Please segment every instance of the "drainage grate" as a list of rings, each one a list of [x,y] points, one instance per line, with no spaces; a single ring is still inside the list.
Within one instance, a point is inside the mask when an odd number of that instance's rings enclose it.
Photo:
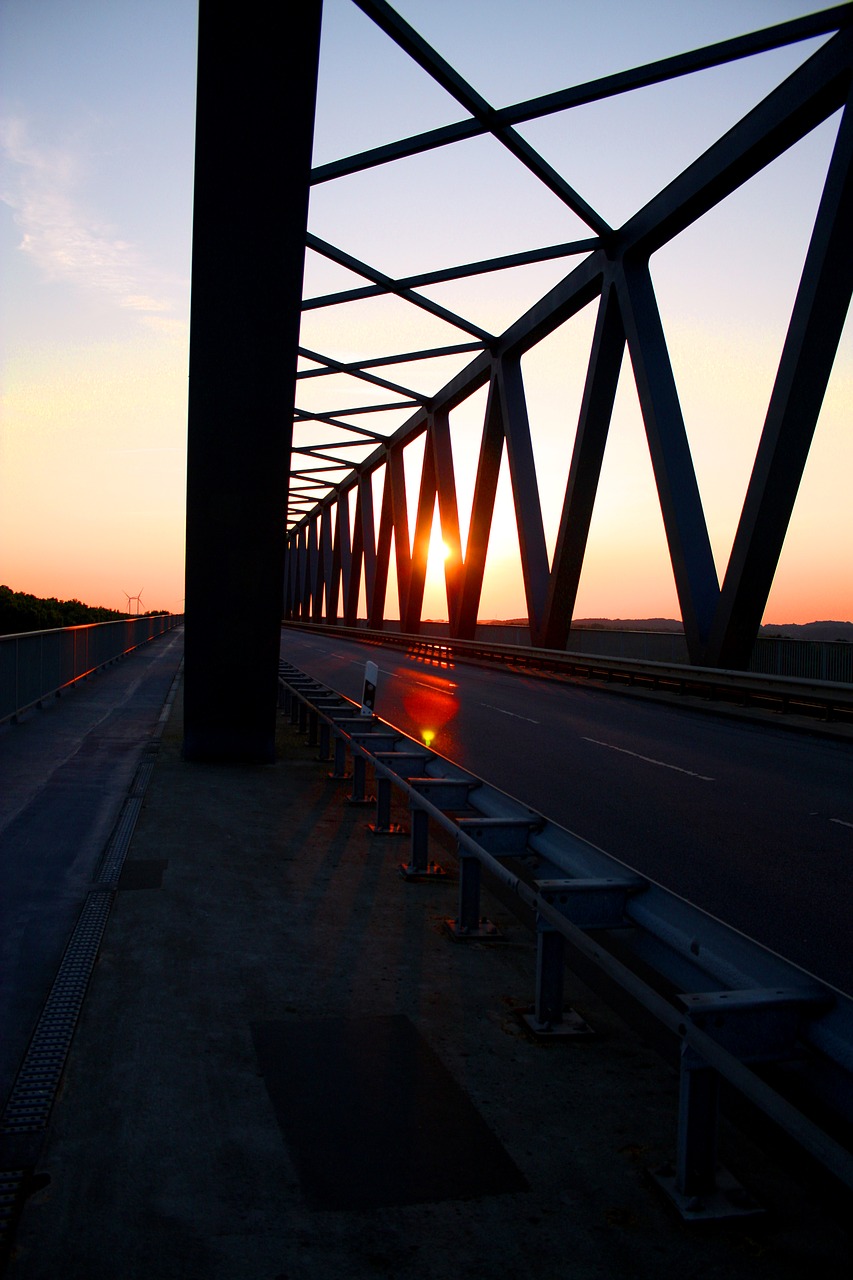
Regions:
[[[0,1136],[39,1132],[45,1129],[106,924],[113,896],[112,890],[90,892],[73,932],[0,1121]]]
[[[7,1260],[22,1202],[26,1175],[23,1169],[0,1170],[0,1270]]]
[[[124,803],[115,826],[103,854],[96,873],[96,880],[112,887],[117,884],[142,805],[142,794],[128,797]]]

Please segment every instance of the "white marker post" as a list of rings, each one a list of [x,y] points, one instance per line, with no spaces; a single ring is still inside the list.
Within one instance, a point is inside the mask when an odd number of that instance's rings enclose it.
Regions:
[[[360,714],[364,716],[372,716],[374,712],[378,674],[378,665],[372,661],[367,661],[365,667],[365,674],[362,704]]]

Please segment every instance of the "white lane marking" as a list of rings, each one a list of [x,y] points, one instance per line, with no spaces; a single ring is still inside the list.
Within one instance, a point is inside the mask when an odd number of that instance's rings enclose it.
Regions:
[[[714,778],[699,774],[687,769],[654,759],[602,741],[590,738],[584,736],[584,740],[633,757],[658,766],[683,773],[700,780],[714,781]]]
[[[831,818],[829,821],[836,824],[844,826],[849,828],[853,828],[853,823],[849,822],[839,819],[835,818]]]
[[[480,705],[496,711],[499,713],[534,724],[539,724],[539,721],[528,717],[522,716],[492,705],[492,704],[481,703]]]
[[[382,673],[422,687],[434,692],[436,691],[449,694],[449,696],[455,696],[449,691],[454,690],[458,687],[454,682],[447,682],[446,686],[440,687],[417,680],[408,675],[380,668]]]

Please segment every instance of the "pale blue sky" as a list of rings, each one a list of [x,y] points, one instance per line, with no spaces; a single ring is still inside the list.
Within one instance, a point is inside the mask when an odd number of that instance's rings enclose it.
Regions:
[[[5,0],[0,10],[0,138],[2,149],[0,349],[4,404],[0,440],[0,580],[17,589],[119,606],[142,586],[146,605],[179,608],[183,595],[183,513],[196,8],[189,0]],[[719,565],[724,566],[837,122],[833,120],[655,259],[653,266]],[[496,107],[816,10],[822,6],[776,0],[399,0],[398,11]],[[390,275],[584,236],[586,229],[489,138],[314,189],[310,228]],[[618,224],[798,65],[819,42],[809,43],[521,127],[521,132],[610,221]],[[315,154],[318,163],[462,117],[462,111],[346,0],[326,0]],[[621,393],[578,609],[584,614],[658,614],[676,607],[630,384]],[[788,589],[821,541],[849,546],[851,348],[849,327],[775,589],[778,607],[790,614],[796,596]],[[588,317],[525,363],[548,535],[553,537],[570,449]],[[386,300],[308,316],[303,341],[341,358],[445,339],[448,331]],[[434,287],[429,294],[496,330],[512,320],[567,269],[550,263],[509,278]],[[808,615],[853,617],[853,586],[836,560],[812,576]],[[498,561],[503,552],[497,540],[484,611],[520,613],[515,572]],[[357,402],[351,389],[317,381],[300,386],[300,400],[318,407]],[[350,277],[310,254],[305,293],[321,292]],[[475,436],[477,407],[459,414],[462,435]],[[436,390],[453,369],[420,370]],[[252,191],[222,191],[225,201],[252,201]],[[386,414],[383,431],[404,419]]]

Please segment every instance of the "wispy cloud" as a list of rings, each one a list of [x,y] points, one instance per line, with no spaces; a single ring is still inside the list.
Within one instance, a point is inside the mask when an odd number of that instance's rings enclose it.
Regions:
[[[0,198],[11,208],[22,235],[19,248],[31,258],[47,280],[65,280],[81,288],[111,296],[119,306],[139,313],[142,320],[161,318],[173,309],[168,282],[161,276],[134,244],[118,236],[116,229],[86,210],[77,195],[84,178],[82,153],[73,146],[52,146],[31,141],[26,123],[19,119],[0,120],[0,145],[4,158],[4,178]]]

